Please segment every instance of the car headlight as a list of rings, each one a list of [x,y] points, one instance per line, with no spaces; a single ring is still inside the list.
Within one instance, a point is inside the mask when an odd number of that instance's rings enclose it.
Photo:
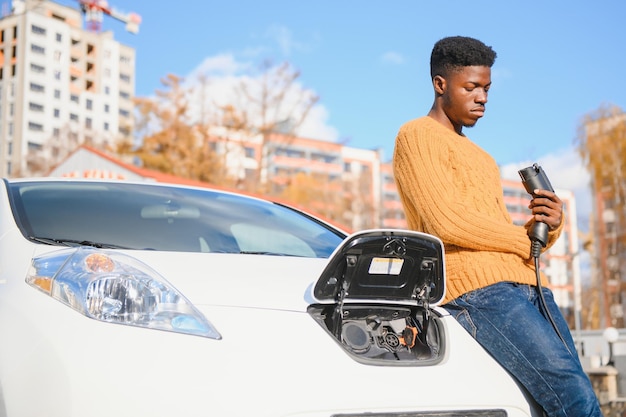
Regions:
[[[101,321],[202,336],[214,339],[221,339],[220,334],[196,308],[177,290],[155,271],[135,258],[120,253],[92,248],[81,247],[47,254],[33,259],[31,266],[25,281],[31,285],[86,316]]]

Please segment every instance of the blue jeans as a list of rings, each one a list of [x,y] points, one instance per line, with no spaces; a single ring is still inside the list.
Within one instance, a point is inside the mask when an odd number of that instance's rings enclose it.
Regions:
[[[536,287],[502,282],[463,295],[443,306],[495,359],[519,381],[542,408],[547,416],[569,417],[580,416],[602,416],[597,398],[587,375],[583,370],[569,329],[553,298],[552,292],[548,288],[543,288],[544,297],[549,310],[568,347],[561,341],[548,319],[544,316]]]

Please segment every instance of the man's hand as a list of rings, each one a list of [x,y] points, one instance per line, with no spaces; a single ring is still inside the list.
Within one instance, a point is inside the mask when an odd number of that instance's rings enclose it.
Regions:
[[[561,224],[563,203],[555,193],[547,190],[533,190],[536,197],[532,199],[528,207],[531,209],[535,221],[545,223],[549,226],[550,230],[554,230]]]

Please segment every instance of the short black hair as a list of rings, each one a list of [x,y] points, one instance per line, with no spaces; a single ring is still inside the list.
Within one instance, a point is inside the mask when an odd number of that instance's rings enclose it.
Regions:
[[[492,67],[497,56],[496,52],[489,46],[478,40],[470,37],[458,36],[454,36],[441,39],[435,43],[432,51],[430,64],[431,68],[431,79],[437,75],[446,76],[449,71],[453,71],[462,67],[471,66],[483,66]]]

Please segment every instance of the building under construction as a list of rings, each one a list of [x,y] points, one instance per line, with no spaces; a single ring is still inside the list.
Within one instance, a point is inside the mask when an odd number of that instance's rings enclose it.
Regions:
[[[59,154],[82,143],[104,145],[132,135],[133,125],[132,113],[135,77],[135,49],[115,42],[112,32],[102,32],[100,22],[106,16],[123,21],[131,32],[137,30],[141,19],[135,14],[123,14],[109,8],[106,2],[91,0],[78,0],[75,7],[64,6],[47,0],[12,0],[9,10],[4,10],[0,23],[0,176],[27,175],[52,157],[58,160]]]

